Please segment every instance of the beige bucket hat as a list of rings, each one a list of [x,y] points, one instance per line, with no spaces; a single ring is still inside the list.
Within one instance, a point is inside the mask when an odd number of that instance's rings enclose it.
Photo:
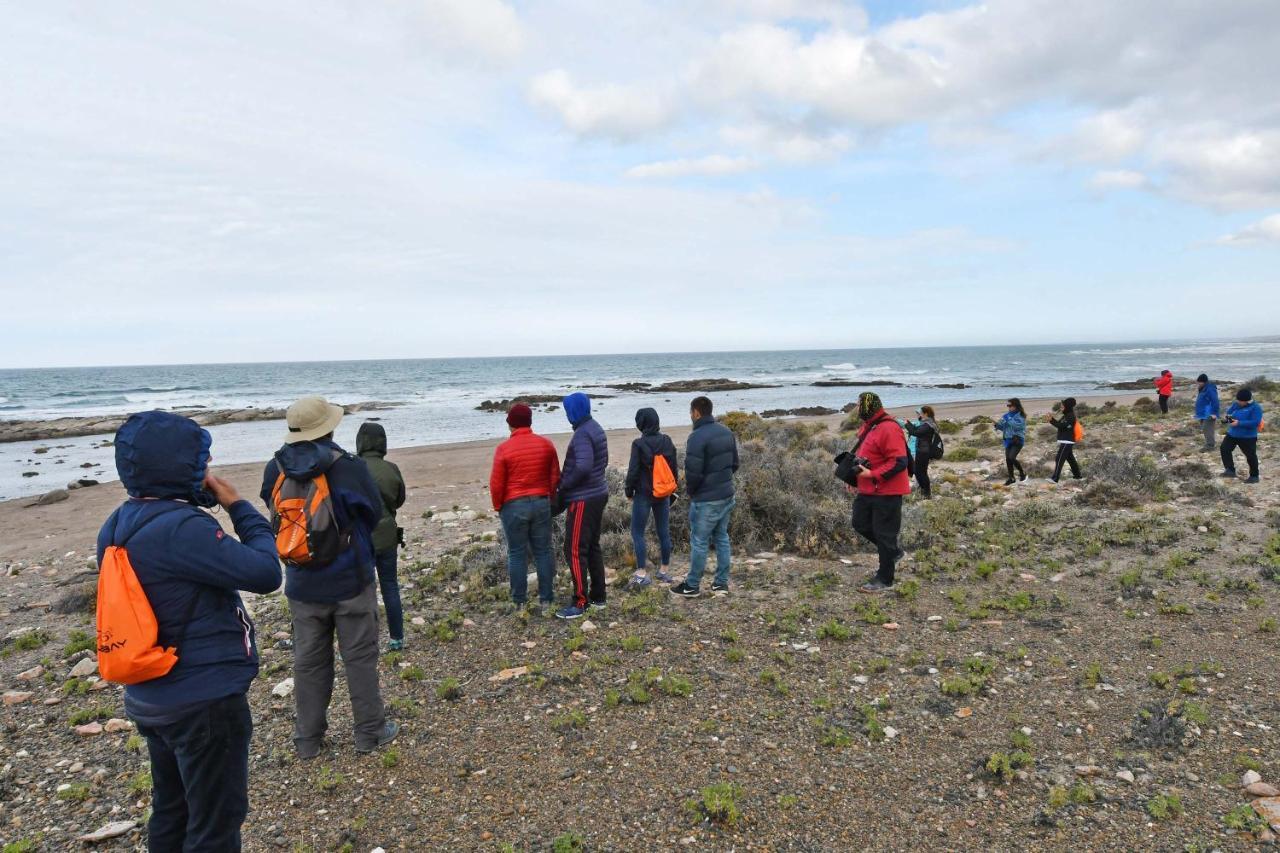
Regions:
[[[344,409],[340,406],[332,404],[322,397],[315,396],[300,399],[291,405],[286,412],[288,431],[284,442],[288,444],[314,440],[333,432],[345,414]]]

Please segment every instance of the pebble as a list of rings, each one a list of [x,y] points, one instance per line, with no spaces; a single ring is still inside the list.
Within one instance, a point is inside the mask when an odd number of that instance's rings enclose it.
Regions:
[[[887,739],[891,739],[896,738],[898,734],[898,730],[891,726],[885,726],[883,730],[884,734]]]
[[[894,622],[889,622],[882,625],[885,630],[892,631],[897,631],[900,627],[898,623]]]
[[[955,717],[963,719],[972,716],[973,712],[973,708],[965,706],[967,707],[962,707],[955,711]]]
[[[2,699],[4,706],[9,706],[24,703],[32,698],[33,693],[29,691],[7,691],[3,693]]]
[[[96,674],[98,670],[96,658],[86,657],[75,664],[68,676],[70,678],[81,678]]]
[[[927,622],[938,622],[943,621],[943,617],[939,615],[931,615],[927,617]]]
[[[93,843],[117,837],[134,829],[138,825],[136,821],[116,821],[107,824],[92,832],[78,837],[78,841]]]
[[[411,618],[411,624],[420,626],[426,624],[425,618],[421,616],[415,616]]]
[[[68,772],[73,773],[77,773],[81,772],[84,768],[83,762],[77,761],[69,765]]]
[[[282,698],[288,697],[292,694],[294,687],[294,678],[287,678],[276,684],[272,689],[272,694],[277,697]]]
[[[598,630],[598,626],[590,620],[584,620],[581,624],[581,630],[585,633],[593,632]]]
[[[37,679],[44,674],[44,666],[38,665],[20,673],[15,677],[21,681],[29,681]]]
[[[1254,797],[1276,797],[1280,796],[1280,790],[1268,783],[1259,781],[1246,786],[1245,792]]]
[[[95,721],[83,725],[75,726],[74,733],[82,737],[88,737],[100,735],[104,730],[102,724]]]
[[[1135,784],[1135,779],[1134,774],[1128,770],[1121,770],[1116,773],[1116,778],[1129,784]]]
[[[1241,776],[1241,786],[1247,788],[1251,785],[1261,781],[1261,775],[1256,771],[1252,770],[1248,770]]]
[[[1080,776],[1085,777],[1090,777],[1099,776],[1103,773],[1103,769],[1096,765],[1083,765],[1075,767],[1075,773]]]
[[[132,730],[133,724],[126,720],[118,718],[110,718],[104,726],[104,730],[108,733],[119,733]]]

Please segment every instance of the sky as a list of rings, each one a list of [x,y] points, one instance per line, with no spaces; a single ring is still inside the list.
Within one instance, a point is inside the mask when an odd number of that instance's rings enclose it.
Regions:
[[[1280,333],[1280,49],[1280,5],[1272,0],[990,0],[986,3],[811,0],[344,0],[84,2],[0,0],[0,367],[1141,340],[1266,335]]]

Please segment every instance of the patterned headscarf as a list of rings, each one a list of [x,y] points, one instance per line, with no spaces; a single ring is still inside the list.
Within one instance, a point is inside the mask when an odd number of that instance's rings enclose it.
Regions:
[[[863,421],[868,421],[883,409],[883,404],[878,394],[871,392],[863,392],[858,399],[858,411],[859,419]]]

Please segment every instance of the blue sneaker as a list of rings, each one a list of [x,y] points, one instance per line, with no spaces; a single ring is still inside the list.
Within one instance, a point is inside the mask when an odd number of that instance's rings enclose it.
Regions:
[[[649,587],[653,581],[648,575],[641,576],[637,575],[633,575],[628,581],[626,588],[629,591],[638,591]]]
[[[665,572],[660,570],[655,573],[654,578],[658,583],[670,584],[674,582],[674,578]]]
[[[577,619],[583,617],[585,611],[581,608],[571,605],[560,610],[555,614],[557,618],[567,620]]]

